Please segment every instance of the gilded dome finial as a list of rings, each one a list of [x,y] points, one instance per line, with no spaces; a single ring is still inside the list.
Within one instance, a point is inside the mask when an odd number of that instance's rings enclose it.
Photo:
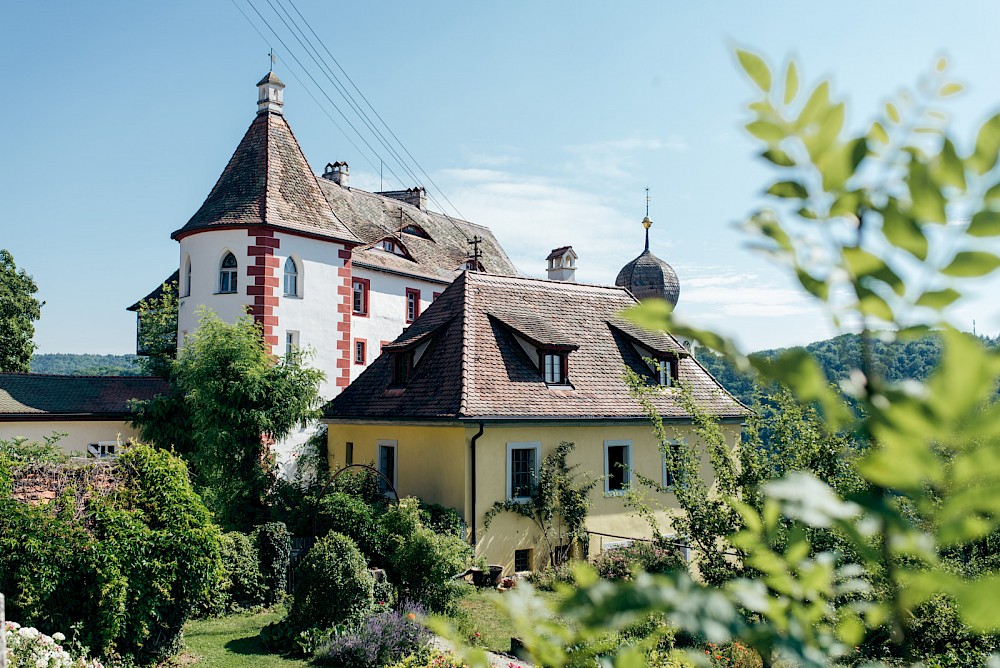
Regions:
[[[649,205],[650,199],[648,186],[646,188],[646,215],[642,221],[642,225],[644,226],[646,233],[645,246],[645,250],[649,251],[649,229],[652,225],[652,221],[649,217]]]

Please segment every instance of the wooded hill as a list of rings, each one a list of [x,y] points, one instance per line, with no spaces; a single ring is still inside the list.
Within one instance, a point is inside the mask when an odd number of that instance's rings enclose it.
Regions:
[[[929,376],[937,364],[940,354],[940,341],[939,336],[931,335],[920,339],[887,343],[874,341],[874,363],[878,372],[889,381],[898,381],[906,379],[923,380]],[[804,347],[818,360],[830,382],[836,382],[847,378],[851,369],[861,367],[861,340],[858,334],[845,334],[826,340],[812,343]],[[696,352],[697,359],[731,392],[748,405],[753,403],[754,382],[749,376],[740,373],[719,356],[708,350]],[[785,349],[774,349],[755,352],[752,356],[772,357]],[[985,345],[992,347],[997,345],[1000,337],[979,337]]]
[[[31,373],[70,375],[123,376],[134,376],[143,375],[137,364],[137,355],[59,354],[37,354],[32,357],[31,364]]]

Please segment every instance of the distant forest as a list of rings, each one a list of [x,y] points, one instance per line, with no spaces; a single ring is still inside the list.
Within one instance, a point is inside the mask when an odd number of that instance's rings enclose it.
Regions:
[[[940,354],[940,338],[932,335],[916,340],[887,343],[876,341],[874,347],[874,364],[877,370],[885,379],[893,382],[906,379],[925,380],[936,367]],[[835,382],[846,379],[851,369],[861,367],[861,340],[858,334],[846,334],[804,346],[819,362],[829,380]],[[696,357],[720,383],[747,405],[752,405],[755,387],[752,378],[737,371],[718,355],[706,350],[696,353]],[[775,349],[753,353],[752,356],[770,357],[779,353],[784,349]],[[979,337],[986,346],[994,347],[1000,342],[999,338]]]
[[[59,354],[37,354],[32,357],[31,364],[31,372],[43,374],[78,375],[113,376],[138,376],[142,374],[137,364],[137,355]]]

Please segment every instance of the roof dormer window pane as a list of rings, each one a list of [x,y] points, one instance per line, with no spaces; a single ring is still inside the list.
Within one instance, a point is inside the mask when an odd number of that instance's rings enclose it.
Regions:
[[[542,355],[542,368],[544,379],[547,384],[564,384],[566,381],[566,355],[563,353],[544,352]]]

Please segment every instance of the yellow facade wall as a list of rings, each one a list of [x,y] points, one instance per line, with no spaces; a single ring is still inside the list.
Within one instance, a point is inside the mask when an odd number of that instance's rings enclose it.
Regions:
[[[663,483],[662,456],[649,424],[643,421],[632,424],[555,424],[487,425],[476,446],[476,554],[491,564],[501,564],[507,573],[514,570],[514,550],[531,549],[535,568],[545,567],[548,551],[530,520],[506,511],[495,517],[487,531],[484,527],[484,514],[497,502],[507,498],[508,443],[539,443],[540,461],[564,440],[576,445],[568,464],[580,464],[579,471],[601,477],[605,472],[605,441],[629,441],[632,468],[645,477]],[[398,493],[458,509],[471,529],[472,523],[470,442],[479,425],[450,424],[435,426],[388,423],[351,424],[335,423],[329,425],[329,457],[332,468],[338,468],[345,463],[347,442],[353,443],[354,463],[377,463],[377,443],[381,440],[396,440],[398,457]],[[591,533],[589,549],[591,555],[601,552],[607,543],[621,541],[615,537],[648,538],[653,530],[621,496],[606,493],[603,481],[591,494],[592,505],[586,526]],[[646,491],[646,502],[653,508],[662,533],[670,533],[670,516],[678,510],[673,494]],[[700,446],[690,426],[667,426],[670,436],[686,439],[690,445]],[[737,423],[722,425],[730,446],[736,448],[741,428]],[[701,472],[706,480],[711,480],[711,466],[703,455]]]
[[[5,440],[21,437],[40,442],[54,432],[68,434],[58,442],[58,446],[68,454],[86,453],[88,444],[102,442],[113,442],[117,440],[125,444],[131,439],[138,439],[138,431],[122,420],[75,420],[71,421],[61,420],[33,420],[31,421],[0,421],[0,439]]]

